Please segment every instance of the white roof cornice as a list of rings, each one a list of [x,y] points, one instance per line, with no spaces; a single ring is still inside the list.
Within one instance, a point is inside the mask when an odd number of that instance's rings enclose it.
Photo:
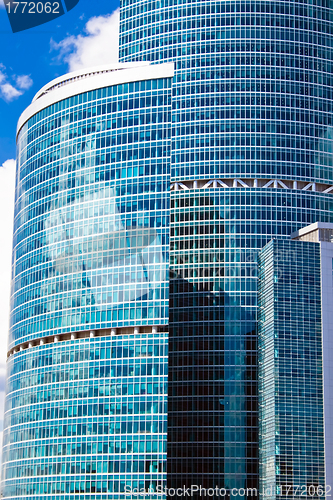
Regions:
[[[135,62],[133,63],[126,63],[109,65],[105,65],[69,73],[52,81],[41,89],[35,96],[32,102],[24,111],[19,118],[17,128],[17,135],[24,124],[34,115],[43,109],[55,103],[76,95],[88,92],[97,89],[125,83],[146,80],[173,77],[174,73],[174,63],[166,63],[153,65],[148,62]]]

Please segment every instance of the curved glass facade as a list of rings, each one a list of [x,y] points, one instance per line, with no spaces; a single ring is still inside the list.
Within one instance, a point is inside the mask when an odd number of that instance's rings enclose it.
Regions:
[[[317,221],[332,221],[332,78],[333,12],[329,0],[301,1],[227,0],[222,2],[183,0],[140,1],[121,0],[120,60],[174,61],[176,70],[173,84],[171,161],[172,203],[171,247],[169,385],[168,459],[168,483],[171,488],[194,484],[206,487],[245,488],[258,486],[258,433],[256,304],[257,300],[257,251],[273,237],[285,238],[305,224]]]
[[[65,332],[144,324],[153,325],[167,324],[168,318],[167,296],[168,282],[168,198],[169,182],[171,79],[128,83],[71,97],[44,109],[30,119],[21,129],[18,138],[18,178],[14,227],[14,260],[13,294],[9,348],[35,338]]]
[[[12,299],[3,447],[3,494],[5,498],[57,499],[82,498],[124,498],[124,491],[164,485],[166,473],[167,370],[168,328],[169,196],[170,126],[172,64],[163,74],[147,66],[133,78],[133,71],[115,70],[110,75],[110,86],[76,94],[76,84],[71,84],[70,97],[61,100],[62,90],[51,90],[52,105],[49,94],[32,104],[30,116],[18,132],[18,163],[14,231]],[[149,498],[163,498],[159,493]]]
[[[332,97],[333,8],[328,0],[306,1],[216,0],[121,0],[120,57],[122,61],[150,61],[157,64],[140,68],[140,72],[159,71],[166,61],[174,61],[176,73],[112,84],[56,100],[26,119],[18,135],[18,171],[13,262],[12,324],[10,334],[4,446],[5,498],[39,497],[125,498],[126,488],[153,488],[146,498],[166,498],[155,491],[158,484],[174,488],[258,488],[258,413],[257,252],[273,237],[284,239],[299,228],[317,221],[333,222]],[[47,99],[51,89],[42,90],[38,99]]]
[[[331,142],[332,126],[332,9],[330,0],[304,1],[230,1],[143,1],[121,0],[120,56],[122,61],[143,60],[158,62],[175,60],[176,73],[173,91],[173,112],[176,125],[172,145],[172,179],[253,176],[318,180],[331,183],[332,178]]]
[[[115,338],[108,337],[80,339],[35,347],[12,355],[8,364],[3,451],[3,498],[28,499],[106,498],[123,499],[125,491],[154,487],[164,484],[166,468],[167,344],[168,334],[162,332],[153,334],[120,335]],[[157,493],[149,498],[165,498]]]

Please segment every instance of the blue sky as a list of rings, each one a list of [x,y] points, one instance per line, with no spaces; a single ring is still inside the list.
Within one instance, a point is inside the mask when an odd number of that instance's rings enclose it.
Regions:
[[[81,49],[74,44],[84,43],[83,39],[87,38],[86,43],[97,37],[99,28],[103,26],[102,17],[110,15],[118,6],[118,0],[81,0],[75,8],[61,17],[39,27],[13,34],[10,27],[9,21],[1,0],[0,17],[0,115],[2,119],[0,123],[0,165],[9,158],[13,158],[15,153],[15,132],[17,120],[23,109],[28,105],[39,88],[54,78],[67,72],[70,66],[67,62],[71,53]],[[105,53],[105,62],[108,57],[107,52],[115,49],[101,44],[109,39],[105,36],[100,36],[101,47]],[[90,32],[94,30],[95,35],[87,33],[87,22],[93,18],[100,18],[90,24]],[[111,32],[109,40],[113,39]]]
[[[2,426],[5,373],[9,311],[9,298],[14,192],[15,164],[15,137],[18,118],[40,88],[51,80],[67,72],[96,65],[117,61],[118,49],[119,2],[115,0],[81,0],[75,8],[61,17],[39,27],[13,34],[3,4],[0,0],[0,172],[0,233],[1,237],[0,254],[0,441],[2,437]]]

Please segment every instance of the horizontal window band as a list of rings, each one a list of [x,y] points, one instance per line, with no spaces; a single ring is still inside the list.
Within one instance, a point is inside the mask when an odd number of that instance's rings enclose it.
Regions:
[[[7,358],[15,354],[23,351],[27,349],[48,344],[87,338],[105,337],[127,335],[142,335],[147,334],[168,333],[168,325],[141,325],[143,326],[122,327],[94,330],[90,330],[75,332],[68,332],[61,334],[53,335],[30,340],[30,341],[19,344],[7,352]]]
[[[242,179],[238,178],[232,178],[222,179],[204,179],[176,182],[171,183],[170,191],[218,188],[222,189],[239,188],[272,188],[316,192],[327,194],[333,194],[333,185],[321,183],[296,180],[277,179],[247,178]]]

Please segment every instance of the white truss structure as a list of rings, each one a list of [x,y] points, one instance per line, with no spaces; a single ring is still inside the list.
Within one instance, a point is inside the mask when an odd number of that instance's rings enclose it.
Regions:
[[[239,188],[265,188],[288,189],[304,191],[321,192],[326,194],[331,193],[333,194],[333,185],[313,182],[306,182],[297,180],[265,179],[250,179],[229,178],[227,179],[205,179],[176,182],[171,183],[171,191],[218,188],[222,189]]]

